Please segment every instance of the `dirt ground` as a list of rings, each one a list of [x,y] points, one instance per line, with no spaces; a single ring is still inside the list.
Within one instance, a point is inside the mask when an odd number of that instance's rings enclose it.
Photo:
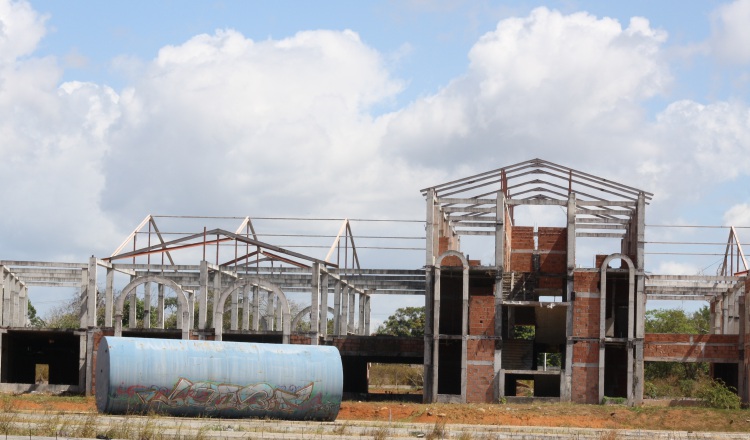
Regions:
[[[429,405],[413,403],[343,401],[338,417],[338,421],[355,420],[430,423],[443,422],[447,423],[528,426],[577,427],[615,429],[642,429],[700,431],[750,432],[750,410],[716,410],[699,407],[669,406],[668,402],[649,401],[646,405],[633,408],[620,405],[588,405],[541,403],[537,404],[435,404]],[[1,403],[3,410],[66,412],[88,413],[96,411],[94,398],[75,396],[69,397],[29,394],[16,396],[4,395]]]

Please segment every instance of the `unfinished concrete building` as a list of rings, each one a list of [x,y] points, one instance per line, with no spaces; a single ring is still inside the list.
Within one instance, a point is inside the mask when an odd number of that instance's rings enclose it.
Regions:
[[[714,375],[737,387],[745,400],[749,394],[745,382],[748,360],[744,352],[747,315],[743,307],[747,272],[726,272],[720,276],[691,276],[647,275],[644,271],[645,209],[653,195],[645,191],[537,159],[423,189],[427,201],[426,274],[425,401],[488,402],[515,398],[520,381],[533,381],[533,398],[598,404],[606,397],[626,399],[630,405],[642,402],[644,361],[712,362]],[[710,335],[647,335],[644,331],[644,316],[647,299],[709,300],[716,323]],[[514,222],[517,209],[544,206],[559,207],[564,213],[564,226],[545,225],[545,216],[532,217],[537,226],[522,226]],[[484,236],[494,250],[494,262],[471,260],[460,251],[461,236]],[[600,240],[611,249],[587,267],[576,260],[576,247],[581,239]],[[548,368],[546,358],[559,358],[559,366]]]
[[[730,234],[721,271],[715,276],[652,275],[644,272],[645,212],[651,193],[537,159],[424,189],[427,219],[412,224],[427,231],[420,247],[384,246],[396,251],[405,264],[397,268],[360,265],[362,237],[355,240],[350,221],[342,220],[337,234],[308,236],[332,238],[324,257],[293,251],[294,246],[272,244],[266,238],[292,237],[303,250],[322,247],[299,243],[306,235],[282,230],[263,235],[252,218],[196,218],[208,222],[235,222],[232,227],[202,228],[165,227],[168,216],[147,216],[111,255],[78,263],[1,260],[0,391],[63,391],[89,393],[95,388],[95,350],[102,335],[304,344],[337,345],[344,363],[344,392],[361,397],[368,393],[368,364],[372,362],[424,364],[424,402],[493,402],[516,399],[521,387],[533,380],[533,399],[598,403],[606,397],[620,398],[633,405],[642,402],[644,361],[711,362],[713,375],[736,387],[744,400],[748,401],[748,315],[744,300],[748,288],[746,262],[733,229]],[[712,313],[711,335],[644,334],[644,313],[648,299],[708,300]],[[427,321],[424,338],[370,337],[371,300],[381,295],[424,295]],[[30,287],[73,287],[79,291],[78,329],[30,328],[25,318]],[[593,241],[605,251],[587,264],[576,260],[576,248]],[[472,259],[461,250],[461,237],[482,249],[483,261]],[[37,383],[34,369],[42,364],[49,368],[49,383]],[[546,223],[551,217],[534,210],[553,208],[561,221]],[[364,238],[381,240],[395,238],[391,232]],[[291,296],[303,306],[293,314],[289,304]],[[531,225],[515,221],[524,208]]]

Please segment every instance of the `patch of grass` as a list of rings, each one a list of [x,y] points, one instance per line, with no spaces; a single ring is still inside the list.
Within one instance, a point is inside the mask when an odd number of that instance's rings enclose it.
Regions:
[[[372,428],[367,435],[371,436],[373,440],[385,440],[389,438],[390,434],[390,429],[386,426],[379,426],[381,427]]]
[[[336,435],[342,436],[346,435],[349,428],[349,426],[348,422],[343,422],[345,423],[338,424],[333,428],[332,433]]]

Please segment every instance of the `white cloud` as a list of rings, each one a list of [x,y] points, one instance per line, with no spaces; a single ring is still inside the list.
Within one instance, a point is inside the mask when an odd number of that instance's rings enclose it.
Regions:
[[[18,58],[32,53],[45,33],[45,25],[46,17],[41,16],[26,2],[1,1],[0,6],[0,65],[15,62]]]
[[[712,33],[709,44],[714,54],[723,61],[732,64],[745,64],[750,63],[750,28],[750,0],[738,0],[721,6],[712,13]]]
[[[724,221],[724,225],[729,226],[750,226],[750,204],[745,203],[741,203],[733,206],[724,213],[723,217]]]
[[[482,36],[469,53],[470,64],[467,73],[453,81],[435,95],[418,101],[393,117],[385,144],[395,154],[407,154],[413,163],[440,166],[467,164],[482,169],[511,163],[535,157],[571,164],[571,156],[588,154],[590,164],[611,163],[613,157],[626,158],[644,148],[637,130],[643,126],[642,101],[662,92],[671,79],[667,66],[660,55],[660,45],[667,39],[664,32],[653,29],[645,19],[635,17],[625,29],[616,21],[608,18],[600,19],[586,13],[567,15],[539,7],[527,17],[501,20],[495,30]]]
[[[660,275],[668,274],[671,275],[695,275],[702,274],[702,269],[693,264],[673,261],[667,261],[659,264],[654,273]],[[709,273],[705,275],[714,275]]]

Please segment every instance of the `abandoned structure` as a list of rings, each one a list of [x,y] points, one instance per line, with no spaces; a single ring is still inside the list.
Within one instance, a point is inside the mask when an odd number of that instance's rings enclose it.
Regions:
[[[424,259],[412,264],[420,269],[362,268],[349,221],[344,220],[325,258],[316,258],[261,240],[251,218],[243,218],[238,228],[182,233],[161,230],[156,216],[148,216],[111,256],[77,264],[0,260],[2,274],[0,390],[21,391],[35,389],[91,393],[95,387],[95,349],[103,335],[332,345],[339,348],[344,366],[344,392],[368,393],[368,363],[375,362],[424,364],[424,402],[492,402],[517,396],[521,382],[533,381],[533,398],[599,404],[606,397],[621,398],[634,406],[644,399],[644,362],[709,362],[712,375],[735,387],[745,402],[749,400],[750,324],[744,296],[748,290],[747,265],[734,229],[730,229],[724,260],[717,276],[654,274],[645,272],[646,210],[653,194],[542,160],[535,159],[421,190],[426,200]],[[424,295],[426,322],[424,339],[370,336],[370,300],[377,295]],[[644,322],[647,300],[706,300],[710,305],[712,326],[708,335],[645,334]],[[35,286],[80,287],[80,328],[71,330],[29,328],[26,321],[28,289]],[[487,261],[472,260],[461,248],[461,236],[489,249]],[[577,248],[593,241],[602,252],[588,266],[575,258]],[[36,365],[49,365],[49,385],[34,382]],[[529,209],[535,226],[516,224],[517,210]],[[288,298],[293,294],[310,299],[293,315]],[[534,213],[553,208],[560,221]],[[175,261],[178,253],[194,264]],[[124,278],[118,293],[116,277]]]

